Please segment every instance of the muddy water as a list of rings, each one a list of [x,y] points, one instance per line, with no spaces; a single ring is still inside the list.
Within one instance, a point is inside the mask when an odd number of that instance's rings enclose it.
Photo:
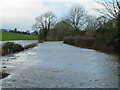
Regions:
[[[64,42],[46,42],[42,44],[40,44],[36,47],[13,55],[6,56],[2,58],[2,64],[3,66],[7,66],[7,68],[3,68],[3,70],[11,74],[7,77],[2,80],[2,87],[5,88],[28,88],[26,87],[33,88],[61,88],[59,87],[66,88],[117,88],[118,86],[118,69],[117,56],[107,54],[90,49],[79,48],[65,44],[62,43]]]

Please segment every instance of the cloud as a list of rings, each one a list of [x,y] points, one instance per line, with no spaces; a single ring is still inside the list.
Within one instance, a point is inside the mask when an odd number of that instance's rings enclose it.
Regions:
[[[0,13],[1,11],[0,17],[0,21],[3,21],[2,22],[2,25],[1,22],[0,22],[0,26],[1,28],[1,24],[3,27],[3,28],[7,28],[12,29],[15,27],[16,27],[22,30],[31,30],[31,27],[33,23],[34,25],[35,18],[44,13],[48,11],[52,11],[56,16],[60,17],[66,14],[67,14],[68,11],[70,7],[74,4],[78,4],[82,5],[86,8],[88,9],[86,10],[92,10],[92,8],[97,7],[97,8],[101,8],[101,6],[100,6],[91,0],[0,0],[0,6],[2,6],[2,8],[0,8]]]
[[[2,8],[0,3],[0,29],[2,26]]]
[[[1,6],[2,4],[2,10],[0,10],[2,13],[2,15],[0,15],[0,21],[2,21],[2,26],[4,27],[9,24],[9,26],[13,26],[12,28],[16,26],[17,27],[18,25],[20,29],[24,28],[25,27],[29,27],[25,29],[31,29],[31,26],[33,22],[34,24],[34,20],[35,18],[43,13],[48,12],[46,11],[50,11],[50,9],[42,4],[41,2],[28,2],[17,0],[19,1],[15,0],[4,0],[6,1],[2,1]],[[23,27],[20,27],[21,26]]]
[[[103,5],[99,4],[96,2],[92,0],[83,0],[85,1],[81,0],[77,0],[80,2],[68,3],[67,4],[66,2],[65,7],[70,8],[74,5],[79,5],[85,8],[86,11],[87,9],[88,13],[88,14],[98,16],[95,14],[99,14],[100,13],[95,10],[96,9],[103,9],[104,8]]]

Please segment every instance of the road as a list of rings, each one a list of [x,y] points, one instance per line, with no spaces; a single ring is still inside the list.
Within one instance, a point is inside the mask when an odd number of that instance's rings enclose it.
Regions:
[[[2,80],[2,87],[5,88],[55,88],[117,88],[118,86],[118,69],[117,56],[104,53],[100,52],[90,49],[81,48],[72,46],[71,45],[63,44],[63,42],[45,42],[41,44],[40,44],[36,47],[32,49],[29,49],[25,51],[11,55],[3,57],[2,58],[2,64],[3,66],[7,66],[7,68],[3,68],[3,71],[10,73],[10,75]]]

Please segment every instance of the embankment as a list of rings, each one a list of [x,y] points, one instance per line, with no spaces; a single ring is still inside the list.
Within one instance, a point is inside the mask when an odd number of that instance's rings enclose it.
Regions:
[[[7,42],[3,44],[2,44],[1,48],[2,47],[0,51],[1,51],[1,54],[0,55],[4,56],[9,54],[13,54],[14,53],[23,51],[27,49],[32,48],[36,46],[37,46],[38,43],[33,43],[25,46],[19,45],[21,44],[16,44],[13,42]]]
[[[3,44],[0,46],[0,56],[4,56],[9,54],[13,54],[14,53],[23,51],[27,49],[34,48],[36,46],[37,46],[38,43],[33,43],[25,46],[19,45],[21,44],[16,44],[12,42],[7,42]],[[0,72],[0,79],[4,78],[10,75],[11,74],[9,74],[5,72]],[[4,68],[3,66],[2,68]],[[5,68],[6,68],[6,67],[5,66]]]
[[[104,52],[109,53],[115,53],[114,48],[109,46],[103,46],[96,43],[96,38],[90,37],[65,37],[64,39],[64,43],[75,46],[85,48],[93,49]]]

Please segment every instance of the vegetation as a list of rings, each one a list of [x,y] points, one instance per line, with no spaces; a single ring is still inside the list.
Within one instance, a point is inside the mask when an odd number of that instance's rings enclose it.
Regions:
[[[0,29],[0,31],[5,32],[9,32],[21,34],[32,35],[38,35],[38,31],[34,30],[36,31],[30,32],[29,30],[25,31],[16,30],[18,29],[16,27],[14,30],[2,29]]]
[[[85,47],[90,48],[94,47],[95,43],[95,38],[91,37],[90,38],[82,37],[65,37],[64,39],[64,43],[71,44],[69,45],[74,45],[80,47],[78,46],[82,47]]]
[[[2,56],[13,53],[23,51],[24,50],[24,46],[23,48],[22,46],[18,44],[14,44],[13,42],[6,42],[8,43],[4,43],[2,46]]]
[[[36,17],[36,22],[34,25],[35,28],[34,29],[39,31],[39,40],[64,40],[64,43],[72,44],[72,45],[84,47],[91,48],[108,51],[113,51],[120,52],[120,13],[120,4],[119,0],[98,0],[98,3],[102,5],[106,9],[96,10],[102,14],[98,17],[88,15],[86,10],[81,6],[74,6],[70,9],[68,14],[66,16],[68,17],[62,17],[64,18],[56,23],[54,22],[57,20],[54,20],[55,18],[54,14],[51,11],[50,13],[48,12],[44,14],[37,18]]]
[[[114,30],[113,33],[114,34],[110,36],[114,36],[110,39],[108,40],[113,42],[111,43],[113,44],[111,44],[117,52],[120,52],[120,1],[118,0],[106,0],[108,1],[104,0],[101,0],[97,2],[99,3],[105,7],[105,10],[97,10],[104,15],[105,16],[106,16],[110,17],[109,22],[112,21],[114,21],[111,23],[115,23],[111,25],[113,26],[109,28],[107,28],[108,32],[112,30]],[[108,26],[107,24],[106,26]],[[105,27],[104,29],[106,29]]]
[[[64,43],[70,44],[72,45],[79,46],[87,48],[91,48],[103,51],[108,51],[108,52],[112,51],[116,51],[119,52],[119,47],[115,47],[119,45],[117,39],[118,41],[117,25],[116,27],[117,23],[116,25],[116,19],[103,20],[107,18],[101,17],[97,18],[96,18],[95,22],[94,22],[92,22],[93,24],[86,27],[86,30],[82,31],[82,32],[80,31],[81,34],[78,35],[77,33],[77,39],[76,36],[69,37],[65,37],[64,39]],[[96,21],[100,22],[98,24],[98,26],[93,27],[92,25],[95,23],[96,23],[97,25]]]
[[[2,33],[2,39],[1,37],[0,41],[4,41],[17,40],[38,40],[38,36],[34,35],[27,35],[14,33],[8,32],[0,32],[1,35]]]
[[[11,74],[9,74],[4,72],[0,72],[0,79],[7,77],[9,75]]]
[[[26,49],[32,48],[38,45],[37,44],[37,43],[30,44],[25,46],[24,47],[18,44],[16,44],[12,42],[7,42],[3,44],[2,47],[2,52],[0,52],[0,55],[4,56],[9,54],[18,52],[23,51]],[[1,55],[1,53],[2,53],[2,54]]]
[[[52,12],[48,12],[36,18],[36,22],[33,26],[34,29],[38,29],[43,31],[45,33],[40,33],[39,37],[40,36],[39,38],[42,40],[46,40],[46,38],[50,29],[54,26],[55,22],[55,16]]]
[[[37,46],[38,43],[34,43],[27,45],[23,47],[22,45],[16,44],[12,42],[7,42],[3,44],[2,45],[2,52],[0,52],[0,55],[4,56],[9,54],[18,52],[23,51],[26,49],[33,48],[36,46]]]

